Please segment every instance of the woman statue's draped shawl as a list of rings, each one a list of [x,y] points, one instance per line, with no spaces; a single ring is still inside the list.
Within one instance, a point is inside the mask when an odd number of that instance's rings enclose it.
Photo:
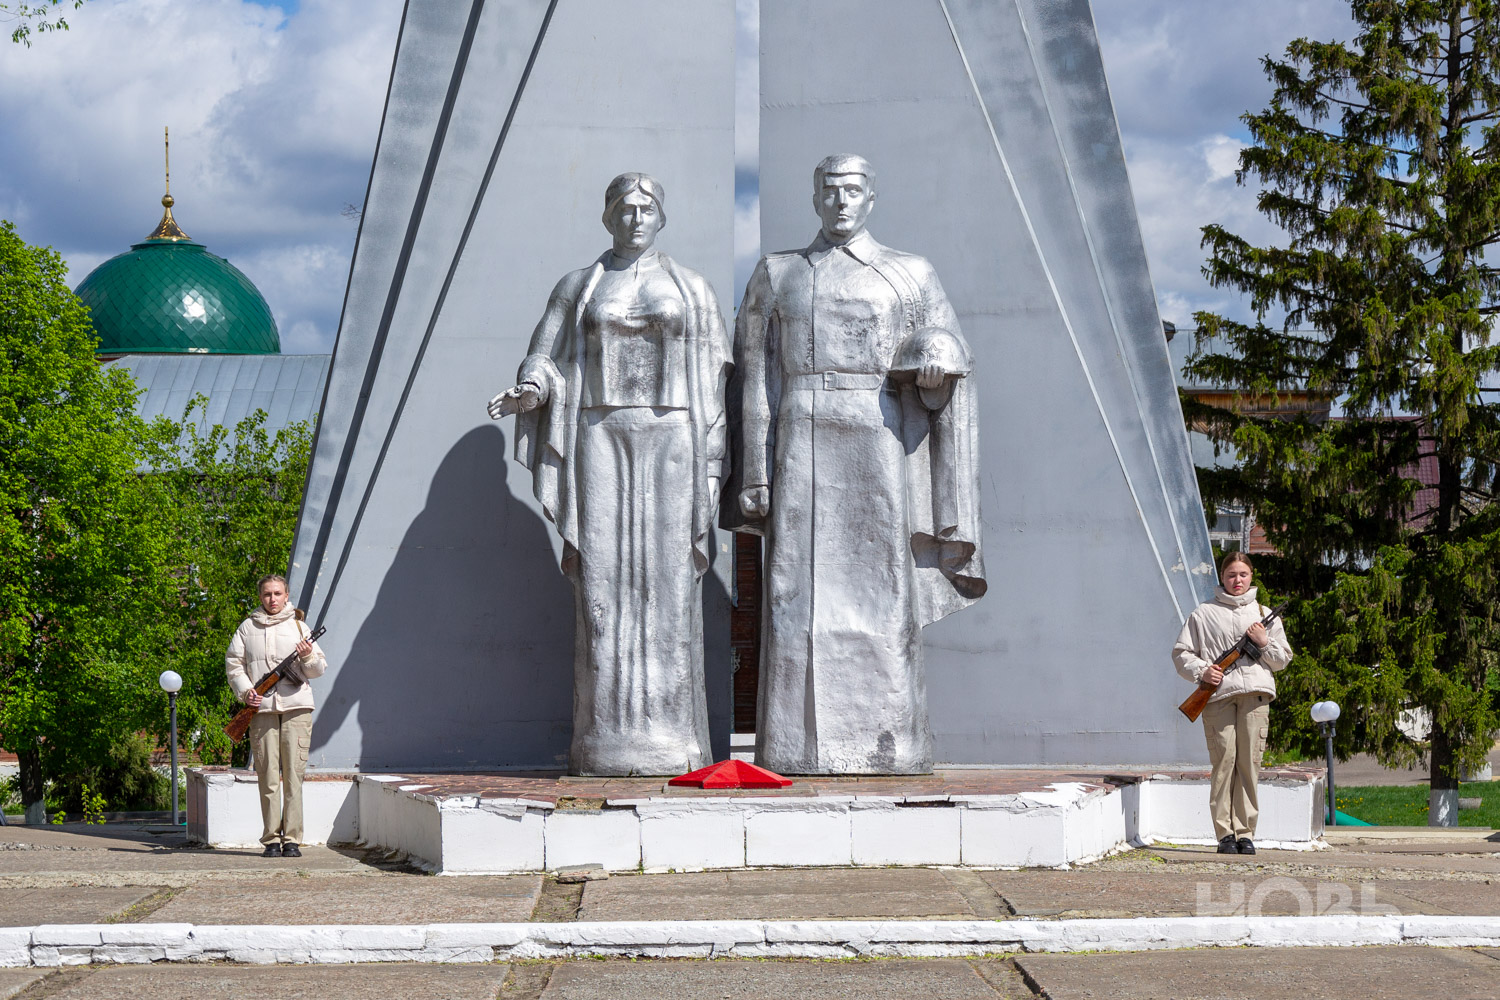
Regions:
[[[518,414],[515,458],[533,473],[534,494],[564,541],[561,569],[571,580],[576,574],[580,547],[576,455],[579,408],[585,358],[581,317],[612,253],[608,250],[591,266],[566,276],[557,288],[569,307],[547,351],[543,340],[554,332],[538,326],[529,353],[519,369],[518,382],[532,381],[547,390],[547,402],[536,409]],[[730,342],[712,289],[701,275],[676,265],[666,254],[657,253],[657,260],[678,287],[685,305],[684,313],[688,410],[694,441],[693,568],[699,578],[709,566],[710,531],[727,464],[723,389],[730,367]]]

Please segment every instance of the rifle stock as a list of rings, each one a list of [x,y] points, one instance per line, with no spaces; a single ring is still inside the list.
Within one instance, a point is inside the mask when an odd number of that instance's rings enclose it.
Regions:
[[[1211,685],[1201,682],[1193,692],[1178,708],[1190,722],[1196,722],[1217,688],[1217,685]],[[1222,670],[1227,670],[1236,662],[1241,654],[1237,646],[1214,664]]]
[[[294,652],[286,658],[257,682],[252,690],[263,697],[269,694],[281,680],[290,675],[298,655]],[[233,744],[244,739],[250,725],[258,711],[257,707],[246,705],[236,712],[224,729]],[[307,642],[314,642],[326,631],[326,627],[320,626],[305,638]]]

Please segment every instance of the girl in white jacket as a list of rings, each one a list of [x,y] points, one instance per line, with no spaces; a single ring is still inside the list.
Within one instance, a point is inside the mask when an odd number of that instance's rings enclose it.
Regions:
[[[1201,715],[1212,765],[1210,803],[1219,853],[1255,854],[1254,838],[1258,813],[1258,774],[1267,739],[1270,703],[1277,693],[1273,673],[1284,668],[1293,657],[1279,617],[1268,628],[1260,623],[1269,611],[1257,602],[1257,588],[1250,586],[1254,568],[1244,552],[1228,552],[1220,564],[1220,585],[1213,600],[1200,605],[1189,617],[1174,644],[1173,659],[1178,673],[1187,680],[1218,686]],[[1252,653],[1241,656],[1226,673],[1213,666],[1215,660],[1246,636],[1253,645]]]
[[[285,577],[273,575],[262,578],[257,585],[261,606],[237,628],[226,655],[226,673],[239,700],[258,709],[249,729],[260,793],[265,857],[299,857],[303,833],[302,784],[310,746],[313,694],[307,679],[323,675],[327,663],[317,644],[310,642],[301,611],[290,605]],[[296,653],[303,680],[284,678],[265,696],[255,693],[254,685],[292,653]]]

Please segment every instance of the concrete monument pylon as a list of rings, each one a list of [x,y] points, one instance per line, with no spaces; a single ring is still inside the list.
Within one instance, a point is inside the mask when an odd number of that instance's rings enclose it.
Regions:
[[[512,453],[512,424],[490,422],[482,403],[509,380],[555,279],[598,250],[598,195],[621,170],[649,172],[672,193],[672,220],[661,249],[701,272],[726,307],[733,300],[734,3],[730,0],[468,0],[407,4],[289,574],[294,596],[329,633],[311,756],[314,765],[396,770],[563,766],[572,726],[573,602],[556,538]],[[984,600],[928,627],[923,636],[934,760],[940,764],[1162,764],[1203,759],[1202,735],[1173,718],[1182,692],[1166,655],[1181,620],[1213,586],[1208,539],[1087,0],[761,0],[761,193],[763,250],[807,246],[809,167],[831,151],[858,151],[876,166],[883,193],[875,226],[883,242],[929,259],[955,308],[983,389],[979,397],[981,500],[989,591]],[[714,760],[728,756],[728,535],[715,533],[703,595],[707,705]]]
[[[315,765],[364,769],[562,767],[567,761],[573,713],[574,614],[571,587],[558,570],[562,546],[532,493],[529,473],[512,459],[514,424],[490,421],[483,403],[512,378],[556,279],[601,250],[600,197],[612,178],[626,169],[649,172],[673,194],[674,210],[660,248],[697,268],[716,290],[731,288],[733,244],[734,0],[640,0],[625,6],[606,0],[459,0],[406,5],[289,574],[297,598],[313,620],[326,624],[330,669],[321,685],[310,760]],[[709,724],[715,758],[728,757],[727,561],[717,532],[709,533],[716,560],[703,579]]]
[[[984,600],[925,629],[928,699],[936,761],[976,764],[1110,764],[1202,761],[1201,734],[1173,718],[1182,687],[1166,662],[1172,632],[1214,586],[1211,550],[1088,0],[761,0],[760,190],[763,249],[803,246],[808,242],[807,166],[830,150],[855,149],[875,165],[884,194],[871,224],[883,240],[931,260],[958,315],[979,378],[981,499],[989,590]]]

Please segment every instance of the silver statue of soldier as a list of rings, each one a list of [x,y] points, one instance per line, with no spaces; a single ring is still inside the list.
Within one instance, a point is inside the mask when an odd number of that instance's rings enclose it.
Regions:
[[[613,179],[606,192],[603,219],[614,246],[588,267],[566,274],[554,288],[513,386],[489,401],[491,418],[517,413],[516,459],[533,472],[534,493],[563,540],[561,569],[574,586],[576,618],[571,773],[583,775],[676,774],[711,763],[703,667],[702,578],[709,565],[712,523],[724,476],[726,435],[723,395],[730,363],[730,344],[714,292],[705,278],[654,249],[655,237],[666,221],[663,186],[647,174],[627,173]]]
[[[986,590],[980,543],[976,419],[969,351],[952,308],[928,260],[877,243],[864,228],[875,201],[875,172],[861,156],[835,155],[814,170],[814,205],[823,223],[808,248],[764,256],[748,283],[736,324],[735,369],[730,391],[736,469],[723,510],[723,526],[765,535],[765,589],[756,760],[775,771],[799,774],[901,774],[930,772],[934,757],[927,710],[921,628],[977,600]]]

